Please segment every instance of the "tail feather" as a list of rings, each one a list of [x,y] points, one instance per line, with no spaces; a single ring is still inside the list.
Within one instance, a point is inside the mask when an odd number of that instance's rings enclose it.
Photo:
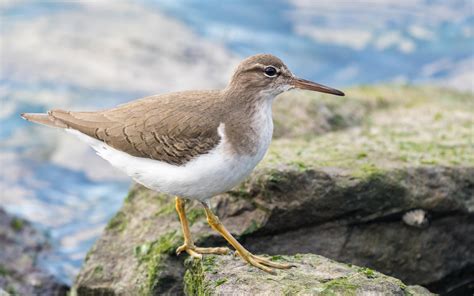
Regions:
[[[21,116],[25,120],[48,126],[52,127],[63,128],[68,128],[68,125],[66,124],[62,121],[56,118],[49,112],[47,113],[22,113]]]

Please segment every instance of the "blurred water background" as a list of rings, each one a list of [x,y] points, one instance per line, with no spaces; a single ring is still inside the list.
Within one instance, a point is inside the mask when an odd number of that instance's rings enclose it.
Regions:
[[[130,184],[129,180],[95,155],[91,149],[60,131],[32,125],[19,118],[20,112],[43,112],[52,108],[91,110],[108,107],[147,95],[177,90],[217,88],[225,85],[236,63],[245,56],[263,52],[272,53],[282,58],[297,75],[342,89],[351,85],[386,82],[441,85],[470,92],[474,91],[474,5],[472,0],[409,0],[311,1],[307,0],[267,1],[240,0],[236,1],[177,1],[169,0],[122,2],[114,1],[38,1],[2,0],[0,4],[1,64],[0,89],[0,205],[9,212],[24,217],[48,233],[53,244],[52,255],[41,262],[44,266],[67,283],[71,282],[87,252],[109,219],[119,208]]]

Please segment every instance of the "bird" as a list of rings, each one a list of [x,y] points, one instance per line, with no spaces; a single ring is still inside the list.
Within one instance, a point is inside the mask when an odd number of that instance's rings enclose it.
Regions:
[[[273,131],[272,104],[277,95],[295,88],[343,96],[343,92],[318,83],[296,77],[279,57],[269,54],[258,54],[246,58],[237,66],[227,86],[219,90],[193,90],[155,95],[132,101],[107,110],[80,112],[54,109],[44,113],[21,113],[24,119],[36,123],[65,130],[91,146],[98,155],[145,187],[175,197],[175,205],[181,225],[184,242],[176,251],[178,255],[184,251],[194,258],[202,258],[203,254],[228,254],[231,250],[226,247],[203,248],[195,245],[190,230],[185,211],[186,200],[197,200],[203,205],[208,224],[224,238],[244,261],[268,273],[275,274],[275,269],[288,269],[295,265],[274,262],[264,257],[253,254],[237,241],[214,213],[210,204],[210,198],[230,190],[243,181],[263,158],[271,142]]]

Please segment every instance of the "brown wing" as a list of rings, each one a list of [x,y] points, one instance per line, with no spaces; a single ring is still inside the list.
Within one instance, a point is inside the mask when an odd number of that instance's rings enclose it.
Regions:
[[[57,110],[50,111],[49,115],[69,127],[102,141],[115,148],[135,156],[153,159],[177,165],[182,165],[197,156],[208,152],[218,144],[220,140],[217,130],[221,120],[214,115],[213,109],[218,108],[218,91],[203,91],[201,92],[183,92],[151,97],[140,100],[108,110],[95,112],[76,112]]]

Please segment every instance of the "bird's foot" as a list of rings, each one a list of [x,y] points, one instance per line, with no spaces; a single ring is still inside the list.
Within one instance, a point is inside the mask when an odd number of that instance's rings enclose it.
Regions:
[[[224,255],[229,253],[230,249],[226,247],[217,247],[211,248],[197,247],[194,245],[187,244],[183,244],[183,245],[177,248],[176,253],[178,255],[184,251],[194,258],[202,259],[202,254],[213,254]]]
[[[246,254],[242,254],[238,252],[236,252],[238,255],[250,264],[262,270],[271,274],[276,274],[276,272],[271,268],[282,269],[289,269],[293,267],[296,267],[296,265],[290,264],[278,263],[262,257],[260,256],[255,255],[249,252]]]

